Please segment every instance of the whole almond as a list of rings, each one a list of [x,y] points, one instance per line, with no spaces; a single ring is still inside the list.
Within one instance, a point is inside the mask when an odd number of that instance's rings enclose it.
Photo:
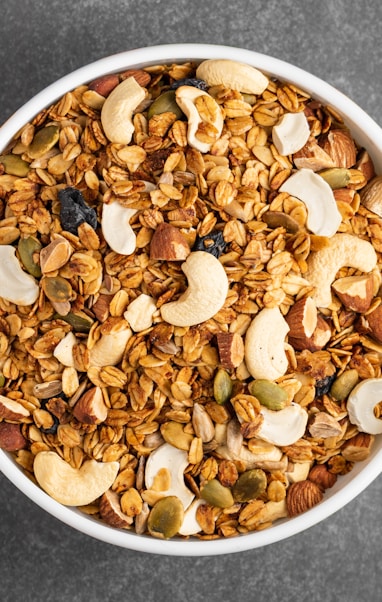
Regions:
[[[112,74],[102,76],[94,80],[88,84],[88,88],[95,91],[103,97],[107,97],[110,93],[119,83],[119,79],[118,75]]]
[[[149,84],[151,80],[151,78],[150,74],[143,70],[139,69],[140,70],[134,69],[130,69],[121,73],[121,81],[130,77],[134,77],[134,78],[139,85],[143,87],[147,87]]]
[[[288,489],[286,499],[287,509],[289,517],[294,517],[308,510],[318,504],[323,499],[323,491],[317,484],[309,480],[302,481],[299,481],[291,484]]]

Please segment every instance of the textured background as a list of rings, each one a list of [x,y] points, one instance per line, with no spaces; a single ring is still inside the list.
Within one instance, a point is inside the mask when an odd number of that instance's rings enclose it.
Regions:
[[[143,554],[113,547],[76,532],[40,510],[0,474],[0,598],[5,602],[17,600],[67,602],[133,600],[137,602],[186,601],[252,601],[373,602],[379,599],[382,586],[381,534],[382,516],[382,476],[353,502],[322,523],[299,535],[262,549],[214,558],[178,558]],[[124,50],[161,43],[204,42],[242,47],[278,57],[295,64],[326,80],[349,96],[382,125],[382,46],[380,42],[382,3],[372,0],[353,2],[346,0],[252,0],[165,0],[0,0],[0,124],[33,95],[59,77],[93,60]]]

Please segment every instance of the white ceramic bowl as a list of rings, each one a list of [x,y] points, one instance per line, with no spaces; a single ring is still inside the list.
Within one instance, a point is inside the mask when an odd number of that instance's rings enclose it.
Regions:
[[[250,64],[268,74],[290,82],[307,91],[315,98],[335,108],[343,117],[359,144],[366,147],[371,155],[378,173],[382,173],[382,129],[359,106],[335,88],[309,73],[283,61],[247,50],[225,46],[198,44],[178,44],[149,47],[125,52],[104,58],[81,68],[60,79],[35,96],[14,114],[0,129],[0,153],[18,130],[42,109],[54,102],[68,91],[103,74],[155,64],[212,58],[227,58]],[[174,539],[165,541],[108,526],[82,513],[76,509],[62,506],[51,498],[32,482],[21,470],[10,455],[0,450],[0,469],[9,480],[36,504],[63,522],[80,531],[105,542],[138,551],[159,554],[183,556],[202,556],[227,554],[256,548],[276,542],[296,534],[320,522],[347,504],[368,486],[382,472],[382,435],[377,437],[371,454],[367,461],[356,463],[354,468],[349,474],[338,479],[336,485],[326,492],[324,501],[305,513],[294,518],[284,519],[268,529],[231,538],[208,541]]]

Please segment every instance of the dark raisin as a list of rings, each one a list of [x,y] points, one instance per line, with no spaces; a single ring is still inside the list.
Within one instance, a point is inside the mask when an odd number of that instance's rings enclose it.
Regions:
[[[216,231],[201,237],[197,235],[192,251],[205,251],[213,255],[217,258],[225,251],[227,244],[224,240],[222,231]]]
[[[332,374],[334,375],[327,376],[321,380],[317,380],[315,384],[315,396],[317,397],[321,397],[321,396],[326,394],[330,391],[332,383],[333,383],[336,378],[336,373]]]
[[[97,226],[97,215],[95,210],[87,205],[81,192],[77,188],[69,187],[58,192],[58,196],[61,204],[60,214],[60,218],[62,229],[76,235],[77,235],[77,229],[82,223],[87,222],[95,230]]]
[[[186,78],[175,81],[171,84],[170,89],[174,90],[180,87],[181,86],[192,86],[197,88],[203,91],[207,91],[208,87],[207,83],[203,80],[196,78]]]

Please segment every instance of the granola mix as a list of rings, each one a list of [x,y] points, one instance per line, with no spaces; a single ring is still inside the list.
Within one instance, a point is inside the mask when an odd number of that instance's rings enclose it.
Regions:
[[[116,527],[164,538],[176,536],[215,539],[263,529],[282,518],[298,515],[321,501],[327,489],[369,455],[376,435],[382,432],[382,323],[381,318],[382,182],[366,149],[359,147],[338,113],[291,84],[271,79],[253,68],[233,61],[212,61],[154,66],[106,75],[65,95],[26,124],[0,156],[0,448],[12,453],[23,470],[57,501],[80,509]]]

